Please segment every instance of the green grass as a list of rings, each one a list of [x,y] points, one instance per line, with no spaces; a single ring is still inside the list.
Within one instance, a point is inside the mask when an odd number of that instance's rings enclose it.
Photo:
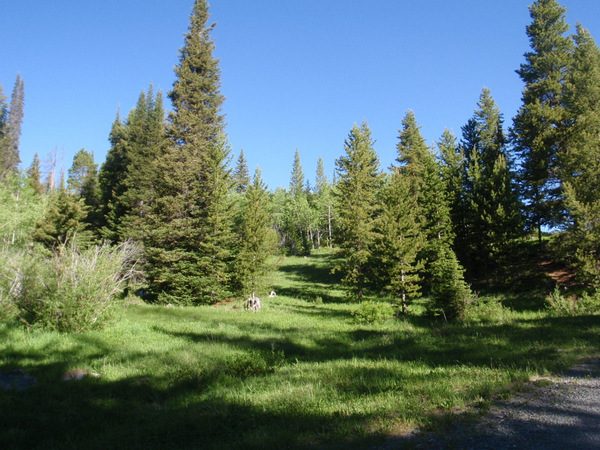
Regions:
[[[272,282],[277,298],[262,298],[263,309],[256,313],[245,311],[239,302],[213,306],[185,308],[136,304],[128,306],[121,320],[106,330],[66,335],[0,325],[0,371],[22,368],[37,378],[37,386],[21,392],[0,392],[0,448],[179,448],[364,448],[381,441],[386,435],[417,426],[442,430],[457,412],[484,409],[492,398],[508,394],[533,375],[553,373],[596,351],[600,343],[600,320],[598,316],[560,318],[548,316],[544,311],[524,308],[504,311],[500,317],[457,325],[434,322],[417,314],[376,325],[357,325],[351,313],[358,305],[346,303],[344,293],[336,288],[337,278],[329,273],[333,257],[325,252],[308,258],[288,257],[280,261],[280,268]],[[76,367],[100,373],[102,377],[67,383],[60,380],[63,373]]]

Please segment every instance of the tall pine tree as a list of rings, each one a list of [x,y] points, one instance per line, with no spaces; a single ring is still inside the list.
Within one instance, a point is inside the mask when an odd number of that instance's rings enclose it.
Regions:
[[[441,175],[441,167],[422,136],[413,111],[408,111],[403,119],[397,146],[397,166],[393,169],[406,178],[410,186],[411,193],[416,199],[419,215],[417,219],[424,236],[424,243],[419,252],[418,259],[423,262],[423,277],[425,287],[429,287],[428,281],[430,278],[427,274],[430,264],[436,257],[440,249],[449,248],[453,243],[453,236],[450,218],[450,207],[448,203],[446,188]]]
[[[565,114],[563,103],[565,80],[570,67],[572,43],[569,37],[564,34],[569,30],[565,20],[566,9],[562,7],[554,0],[537,0],[530,7],[532,22],[526,29],[530,41],[531,51],[525,54],[526,61],[517,72],[525,85],[522,96],[522,105],[514,119],[511,131],[511,140],[521,160],[520,178],[522,195],[526,208],[528,226],[537,233],[540,246],[543,227],[556,225],[562,215],[560,182],[557,177],[557,157],[565,149],[562,140],[565,121]]]
[[[9,112],[5,120],[3,136],[0,142],[0,179],[4,179],[10,174],[16,174],[18,170],[18,166],[20,162],[19,148],[19,144],[24,113],[24,82],[20,75],[17,76],[11,97]],[[0,108],[3,106],[0,101]],[[5,116],[5,112],[0,114]]]
[[[600,284],[600,227],[598,220],[600,213],[600,140],[597,133],[600,128],[600,51],[589,32],[578,24],[574,40],[576,45],[573,56],[573,65],[566,83],[565,105],[569,126],[566,132],[565,141],[566,152],[560,158],[561,177],[564,184],[568,214],[566,224],[567,232],[568,255],[574,256],[582,279],[598,288]]]
[[[461,145],[463,156],[463,198],[461,228],[456,228],[458,251],[471,274],[477,277],[486,273],[507,255],[514,238],[521,236],[521,210],[517,195],[513,172],[511,170],[503,128],[502,116],[488,88],[484,88],[473,116],[463,128],[463,138]]]
[[[363,297],[366,288],[374,282],[372,262],[375,243],[377,239],[375,223],[379,210],[377,202],[377,193],[383,182],[383,176],[379,169],[379,161],[368,124],[364,121],[360,126],[354,125],[345,142],[345,154],[336,160],[336,171],[338,179],[336,194],[336,208],[338,216],[338,231],[336,239],[342,261],[335,269],[342,272],[344,285],[349,289],[349,293],[360,301]]]
[[[193,304],[218,302],[230,294],[233,216],[231,212],[229,194],[233,187],[232,176],[229,167],[229,150],[224,133],[225,123],[221,111],[224,98],[220,92],[220,71],[217,59],[213,58],[214,44],[211,35],[214,25],[207,26],[209,5],[203,0],[196,0],[190,19],[190,26],[180,53],[180,60],[175,69],[176,80],[169,95],[174,109],[169,115],[168,134],[172,142],[158,166],[160,176],[156,181],[156,199],[148,216],[149,227],[145,242],[149,264],[148,277],[148,293],[160,302]]]

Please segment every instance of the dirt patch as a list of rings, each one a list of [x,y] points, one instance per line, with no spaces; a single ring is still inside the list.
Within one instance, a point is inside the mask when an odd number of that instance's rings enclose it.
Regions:
[[[553,260],[547,260],[543,261],[539,264],[540,269],[557,285],[563,287],[571,287],[575,282],[575,269],[568,267],[561,263]]]

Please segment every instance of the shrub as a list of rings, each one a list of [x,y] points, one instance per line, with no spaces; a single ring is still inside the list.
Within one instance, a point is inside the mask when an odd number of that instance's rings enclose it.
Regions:
[[[600,295],[596,294],[591,295],[585,292],[579,297],[574,295],[566,296],[562,295],[559,288],[555,287],[554,291],[545,298],[547,308],[557,315],[564,316],[562,315],[572,316],[584,314],[591,314],[600,313]]]
[[[430,271],[431,279],[431,288],[430,301],[427,306],[428,314],[436,316],[442,316],[448,321],[462,318],[467,310],[474,302],[474,296],[463,278],[464,270],[459,263],[454,252],[450,249],[445,249],[438,252],[437,258],[431,265]]]
[[[129,243],[124,243],[114,248],[106,245],[80,250],[73,246],[61,246],[49,257],[44,257],[41,253],[31,254],[12,254],[10,258],[11,265],[4,266],[2,297],[4,309],[28,326],[36,326],[46,329],[68,332],[80,332],[86,329],[100,327],[106,324],[111,317],[120,295],[128,282],[136,275],[136,264],[139,248]]]
[[[511,317],[511,310],[503,306],[501,300],[494,298],[490,299],[480,299],[467,309],[462,319],[465,322],[472,322],[476,323],[480,322],[501,323],[508,321]]]
[[[383,302],[365,301],[360,304],[352,313],[356,322],[368,324],[369,323],[382,323],[394,317],[394,309],[391,304]]]

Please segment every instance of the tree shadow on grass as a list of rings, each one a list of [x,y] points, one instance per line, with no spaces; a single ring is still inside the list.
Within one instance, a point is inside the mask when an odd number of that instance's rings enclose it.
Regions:
[[[492,370],[499,367],[526,369],[533,363],[540,370],[559,370],[562,336],[596,348],[600,347],[599,316],[586,317],[533,319],[519,324],[485,324],[457,326],[426,322],[420,318],[408,319],[413,329],[395,332],[367,326],[327,335],[316,335],[311,342],[304,328],[287,328],[270,338],[262,337],[252,322],[240,325],[241,335],[233,337],[225,332],[180,332],[158,327],[159,331],[182,339],[187,345],[208,342],[250,352],[255,350],[266,359],[274,351],[285,350],[284,366],[267,367],[263,373],[235,376],[227,360],[215,365],[204,365],[192,360],[182,369],[159,374],[148,372],[116,380],[88,378],[80,382],[65,383],[59,380],[62,372],[71,368],[72,361],[87,361],[113,351],[101,341],[88,336],[81,336],[80,344],[63,351],[48,347],[29,350],[9,350],[3,357],[2,371],[22,367],[38,379],[37,385],[23,392],[0,392],[0,448],[145,448],[207,448],[366,448],[378,435],[366,435],[365,426],[376,418],[374,414],[348,410],[324,411],[316,405],[305,406],[302,398],[282,395],[267,406],[222,393],[243,383],[260,386],[279,370],[285,370],[290,382],[302,384],[303,373],[294,371],[295,360],[302,362],[330,362],[334,365],[316,364],[313,369],[322,383],[329,383],[334,391],[349,398],[397,391],[399,400],[403,391],[433,381],[438,369],[480,367]],[[414,361],[422,371],[412,374],[372,364],[344,363],[363,360],[374,361]],[[122,356],[134,366],[144,355],[132,353]],[[52,364],[42,363],[46,351],[59,352]],[[488,394],[478,391],[470,393],[471,397]]]

